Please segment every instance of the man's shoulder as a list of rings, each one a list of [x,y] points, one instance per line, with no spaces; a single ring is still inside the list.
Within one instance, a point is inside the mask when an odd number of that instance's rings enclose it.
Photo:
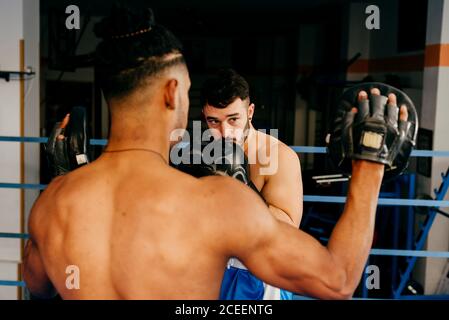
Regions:
[[[45,202],[49,202],[53,204],[58,205],[62,203],[62,202],[66,202],[72,199],[74,194],[80,192],[81,190],[83,179],[80,179],[78,172],[73,171],[63,176],[59,176],[53,179],[49,184],[46,189],[42,194],[42,196]],[[77,171],[82,169],[78,169]]]
[[[237,180],[227,176],[217,175],[210,176],[206,176],[199,179],[199,190],[208,195],[218,196],[216,197],[226,196],[227,194],[235,192],[236,194],[241,188],[245,188],[245,185],[241,182]]]
[[[265,152],[267,155],[272,156],[280,155],[290,157],[297,156],[296,152],[290,147],[286,144],[277,138],[264,132],[256,131],[258,136],[257,141],[259,152]]]
[[[217,176],[208,176],[201,179],[207,188],[212,188],[208,195],[204,209],[209,210],[206,221],[209,222],[211,227],[209,233],[212,238],[226,246],[229,241],[230,237],[236,237],[240,239],[247,239],[239,244],[245,246],[244,243],[250,241],[252,236],[267,228],[266,223],[272,223],[272,219],[267,206],[258,194],[249,187],[237,180],[229,177]],[[246,230],[243,234],[239,230]]]
[[[289,146],[282,142],[279,142],[279,153],[281,161],[283,161],[287,165],[294,165],[299,164],[300,160],[298,154]]]
[[[200,200],[204,206],[204,209],[212,213],[216,213],[220,216],[229,218],[237,212],[242,211],[250,211],[251,206],[254,201],[261,201],[259,196],[247,186],[241,182],[233,178],[225,176],[208,176],[200,179],[201,185],[198,190],[199,190],[201,196]]]
[[[31,210],[29,220],[29,231],[31,235],[36,241],[40,236],[40,234],[45,233],[45,226],[48,225],[48,221],[53,218],[53,213],[56,212],[55,208],[59,206],[60,200],[64,198],[61,195],[61,190],[63,187],[65,178],[64,176],[60,176],[55,178],[49,183],[44,191],[40,195],[35,202]]]
[[[263,174],[261,170],[261,174],[267,177],[272,176],[279,172],[278,168],[281,166],[284,167],[300,167],[300,161],[298,156],[296,152],[286,144],[275,137],[268,135],[260,131],[258,139],[257,163],[263,172]]]
[[[38,209],[46,208],[51,205],[55,204],[57,199],[60,198],[60,194],[63,192],[66,182],[66,176],[58,176],[52,180],[46,187],[37,200],[33,209],[37,210]]]
[[[73,171],[65,175],[56,177],[54,177],[35,202],[31,211],[30,220],[30,224],[35,220],[39,220],[42,215],[44,215],[46,219],[51,219],[54,212],[60,212],[64,207],[68,207],[70,203],[75,203],[80,202],[78,196],[81,191],[79,178]]]

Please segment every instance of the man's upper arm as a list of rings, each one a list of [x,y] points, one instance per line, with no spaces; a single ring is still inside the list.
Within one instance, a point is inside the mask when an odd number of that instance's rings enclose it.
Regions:
[[[32,295],[39,297],[46,298],[50,298],[54,296],[55,292],[52,284],[46,273],[44,265],[38,249],[36,244],[32,240],[28,240],[25,249],[24,255],[23,270],[22,268],[23,278],[27,287]]]
[[[253,274],[265,282],[277,287],[285,289],[295,293],[323,299],[340,299],[347,298],[341,293],[346,280],[345,272],[331,254],[329,250],[308,234],[292,226],[278,221],[273,218],[271,232],[260,237],[260,241],[250,250],[238,257]]]
[[[297,154],[287,146],[280,144],[278,152],[278,163],[276,172],[272,175],[267,176],[267,181],[261,192],[270,209],[275,216],[281,215],[286,215],[289,217],[286,217],[292,225],[298,227],[301,220],[303,208],[303,190],[300,163]],[[281,220],[285,220],[281,216]]]
[[[52,298],[56,293],[52,284],[46,272],[36,239],[36,235],[38,234],[39,222],[39,216],[45,201],[42,196],[36,201],[30,214],[29,227],[30,238],[27,243],[24,250],[24,258],[22,266],[22,275],[27,287],[32,295],[43,298]]]
[[[223,244],[227,249],[227,255],[239,258],[251,272],[266,283],[298,293],[305,294],[320,298],[342,298],[340,291],[345,281],[345,273],[326,247],[322,246],[316,239],[292,226],[278,221],[270,213],[263,201],[250,189],[231,179],[223,179],[222,187],[217,187],[224,191],[219,193],[223,207],[218,216],[221,233],[223,239]]]

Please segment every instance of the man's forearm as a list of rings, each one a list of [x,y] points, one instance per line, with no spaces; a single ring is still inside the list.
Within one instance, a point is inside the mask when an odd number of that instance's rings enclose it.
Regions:
[[[354,161],[353,166],[353,171],[344,211],[333,231],[328,244],[328,249],[335,259],[337,264],[343,268],[346,276],[345,288],[344,289],[346,293],[352,294],[358,284],[372,244],[373,235],[375,220],[375,216],[380,188],[384,170],[384,165],[379,164],[366,161]]]

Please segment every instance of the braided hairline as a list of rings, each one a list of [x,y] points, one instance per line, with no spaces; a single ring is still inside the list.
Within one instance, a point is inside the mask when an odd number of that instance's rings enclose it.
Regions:
[[[139,58],[138,61],[144,61],[139,66],[122,70],[116,76],[120,77],[121,76],[126,76],[131,73],[135,72],[139,69],[143,69],[147,70],[150,69],[151,71],[149,75],[154,75],[162,71],[167,68],[180,64],[185,64],[185,59],[181,53],[177,52],[175,58],[168,59],[165,57],[157,57]]]
[[[113,98],[120,99],[139,87],[146,84],[150,77],[154,77],[166,69],[176,65],[185,64],[185,60],[181,53],[175,51],[173,54],[158,56],[150,56],[152,57],[138,59],[136,67],[129,67],[118,72],[111,76],[102,78],[104,82],[103,87],[103,91],[107,100]]]

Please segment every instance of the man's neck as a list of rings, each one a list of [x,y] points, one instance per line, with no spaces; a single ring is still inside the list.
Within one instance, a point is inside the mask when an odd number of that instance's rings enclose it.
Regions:
[[[169,152],[170,147],[168,130],[159,119],[159,124],[152,121],[146,121],[147,125],[142,124],[142,122],[136,123],[135,122],[117,119],[112,119],[110,135],[108,142],[107,151],[116,151],[134,149],[140,149],[150,151],[159,154],[168,162]]]

